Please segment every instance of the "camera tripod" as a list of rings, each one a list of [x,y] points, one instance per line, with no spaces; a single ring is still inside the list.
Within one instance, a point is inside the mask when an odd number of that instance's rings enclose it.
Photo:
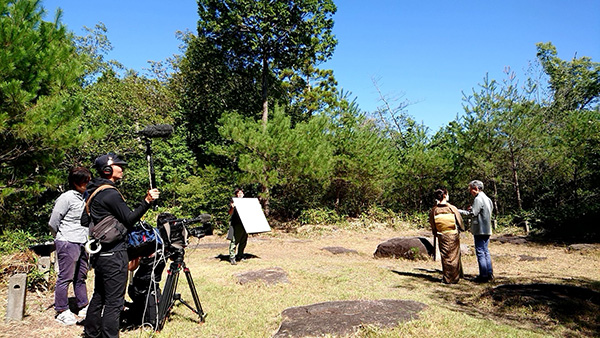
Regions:
[[[179,301],[187,307],[193,312],[199,316],[200,323],[204,323],[206,315],[202,308],[189,268],[187,268],[183,259],[184,254],[182,249],[181,251],[176,253],[167,273],[167,279],[165,283],[163,292],[159,302],[158,311],[156,331],[160,331],[163,327],[170,312],[175,304],[175,301]],[[181,270],[184,272],[194,302],[195,308],[182,299],[180,294],[176,293],[179,277]]]

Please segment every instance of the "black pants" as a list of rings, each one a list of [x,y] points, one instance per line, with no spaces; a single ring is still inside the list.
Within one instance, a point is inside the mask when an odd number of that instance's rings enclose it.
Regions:
[[[160,257],[147,257],[141,258],[139,266],[133,278],[132,284],[129,288],[128,293],[133,302],[127,314],[127,320],[128,324],[137,325],[147,324],[154,327],[157,319],[157,306],[161,296],[159,285],[162,273],[165,267],[165,262],[161,254]]]
[[[123,308],[127,279],[128,256],[126,251],[117,251],[110,253],[99,252],[93,259],[93,267],[95,270],[94,293],[90,302],[84,326],[84,337],[119,337],[120,316]]]

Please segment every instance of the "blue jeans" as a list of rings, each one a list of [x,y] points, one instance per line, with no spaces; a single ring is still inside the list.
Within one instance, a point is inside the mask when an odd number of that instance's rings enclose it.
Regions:
[[[84,248],[84,243],[74,243],[66,241],[55,240],[56,253],[59,269],[55,289],[55,311],[60,312],[69,309],[68,298],[68,287],[72,282],[75,297],[77,302],[77,307],[81,309],[88,304],[88,299],[86,285],[86,280],[88,269],[88,256]]]
[[[488,278],[493,276],[493,272],[491,258],[490,253],[488,247],[490,235],[474,235],[475,249],[479,267],[479,276],[483,278]]]

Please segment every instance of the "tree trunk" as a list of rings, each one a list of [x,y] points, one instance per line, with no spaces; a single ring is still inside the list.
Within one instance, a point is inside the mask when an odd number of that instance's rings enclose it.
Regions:
[[[268,66],[267,57],[263,55],[262,68],[262,103],[263,101],[262,108],[263,106],[262,117],[263,125],[266,126],[268,119]]]
[[[497,185],[495,181],[496,180],[492,180],[494,193],[494,200],[493,200],[495,211],[496,217],[499,213],[498,204],[497,202],[498,198],[498,194]]]
[[[262,203],[265,216],[269,216],[270,210],[269,192],[269,188],[266,185],[262,184],[261,187]]]
[[[511,164],[511,168],[513,176],[513,183],[515,191],[515,198],[516,196],[518,210],[522,210],[522,202],[520,194],[519,182],[518,175],[518,171],[515,157],[514,152],[511,145],[510,150]]]
[[[494,209],[496,216],[497,217],[499,213],[498,204],[497,202],[498,198],[497,184],[496,184],[495,180],[492,180],[494,193],[494,200],[493,198]],[[492,226],[493,230],[496,230],[497,226],[497,218],[494,218],[492,221]]]

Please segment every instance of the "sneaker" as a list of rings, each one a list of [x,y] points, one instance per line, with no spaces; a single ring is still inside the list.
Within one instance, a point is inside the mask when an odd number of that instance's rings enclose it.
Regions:
[[[87,314],[88,306],[90,305],[86,305],[84,308],[80,309],[77,315],[78,317],[85,318]]]
[[[231,257],[229,260],[231,265],[235,265],[237,264],[236,261],[235,257]]]
[[[64,325],[72,325],[76,324],[78,320],[77,319],[73,313],[69,310],[65,310],[57,315],[55,320],[60,323]]]

